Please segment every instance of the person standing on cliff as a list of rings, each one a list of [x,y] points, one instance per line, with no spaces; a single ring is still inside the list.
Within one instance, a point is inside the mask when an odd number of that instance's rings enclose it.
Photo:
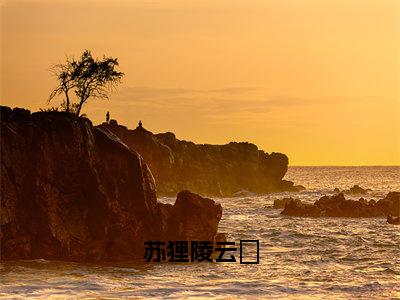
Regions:
[[[110,118],[110,114],[109,111],[107,111],[106,116],[106,123],[109,123]]]
[[[138,126],[140,128],[142,128],[142,121],[140,119]]]

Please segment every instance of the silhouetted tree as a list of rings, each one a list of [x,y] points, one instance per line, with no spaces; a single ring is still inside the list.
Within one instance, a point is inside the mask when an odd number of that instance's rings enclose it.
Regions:
[[[67,63],[55,65],[51,70],[56,76],[59,83],[50,95],[48,101],[50,102],[54,97],[64,94],[65,98],[61,106],[65,111],[80,114],[82,107],[87,101],[89,97],[109,99],[109,94],[121,80],[124,73],[115,70],[118,65],[117,58],[105,57],[101,60],[93,58],[90,50],[85,50],[79,60],[71,59],[67,59]],[[74,91],[77,98],[76,104],[71,102],[69,91]]]
[[[70,112],[71,106],[70,104],[69,91],[77,86],[76,77],[75,79],[74,73],[73,62],[68,60],[66,64],[59,64],[54,66],[51,70],[57,78],[59,83],[56,89],[53,90],[49,97],[48,102],[49,102],[55,97],[59,95],[64,95],[65,99],[61,106],[65,111]]]

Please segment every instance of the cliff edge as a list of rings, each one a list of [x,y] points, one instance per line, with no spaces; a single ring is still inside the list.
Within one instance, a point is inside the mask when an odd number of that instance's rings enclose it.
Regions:
[[[111,120],[110,123],[103,123],[97,127],[108,130],[118,136],[128,146],[142,155],[149,166],[156,180],[159,195],[176,195],[180,190],[187,189],[200,194],[215,196],[231,196],[242,190],[258,193],[264,193],[284,191],[296,191],[297,189],[291,181],[282,180],[288,169],[288,159],[286,155],[279,153],[266,153],[253,144],[245,142],[238,143],[234,142],[224,145],[197,144],[177,139],[174,134],[170,132],[158,134],[154,134],[141,126],[131,131],[124,126],[119,125],[116,120]]]

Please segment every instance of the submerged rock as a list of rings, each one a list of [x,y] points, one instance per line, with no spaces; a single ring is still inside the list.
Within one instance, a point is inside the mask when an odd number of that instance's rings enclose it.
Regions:
[[[1,260],[38,258],[79,261],[116,261],[143,258],[145,240],[168,240],[175,237],[182,239],[212,239],[216,233],[222,211],[221,206],[208,199],[186,192],[179,194],[176,204],[167,208],[157,202],[155,182],[149,168],[140,155],[129,148],[118,138],[108,130],[93,127],[89,120],[65,113],[55,112],[30,113],[26,110],[0,107],[1,125]]]
[[[355,185],[348,190],[344,190],[342,193],[348,194],[351,195],[364,195],[368,193],[369,189],[364,189],[357,185]]]
[[[280,209],[284,208],[287,204],[288,203],[293,201],[299,203],[301,203],[302,202],[298,199],[294,199],[291,197],[287,197],[289,198],[276,199],[274,200],[273,207],[275,209]]]
[[[235,197],[252,197],[256,195],[255,193],[245,190],[241,190],[237,192],[236,192],[231,196]]]
[[[343,193],[332,196],[323,196],[313,204],[296,203],[293,201],[288,202],[281,214],[290,216],[311,217],[320,217],[324,216],[329,217],[380,217],[391,215],[396,216],[400,215],[400,192],[389,192],[387,196],[377,202],[373,200],[369,201],[369,202],[363,198],[357,201],[353,200],[346,200]]]
[[[339,188],[335,188],[333,191],[333,193],[338,194],[343,193],[349,195],[365,195],[370,191],[372,190],[368,189],[365,189],[361,187],[358,185],[354,185],[354,186],[347,190],[340,191],[340,189]]]

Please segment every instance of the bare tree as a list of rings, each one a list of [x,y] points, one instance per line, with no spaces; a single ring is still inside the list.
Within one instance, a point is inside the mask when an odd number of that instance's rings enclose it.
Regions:
[[[83,106],[91,96],[95,98],[109,98],[109,94],[121,80],[124,73],[120,72],[114,69],[119,65],[117,58],[105,57],[101,60],[93,58],[89,50],[85,50],[79,60],[70,59],[64,64],[55,65],[52,69],[58,80],[59,84],[49,96],[49,102],[58,95],[64,95],[65,99],[62,105],[65,111],[74,113],[79,115]],[[74,91],[77,98],[77,103],[71,103],[70,91]]]
[[[51,72],[57,77],[59,85],[53,90],[48,99],[48,103],[54,98],[59,95],[64,95],[65,99],[61,106],[66,112],[70,112],[70,104],[69,91],[77,86],[77,84],[74,79],[73,72],[72,62],[67,60],[67,64],[59,64],[52,67]]]

